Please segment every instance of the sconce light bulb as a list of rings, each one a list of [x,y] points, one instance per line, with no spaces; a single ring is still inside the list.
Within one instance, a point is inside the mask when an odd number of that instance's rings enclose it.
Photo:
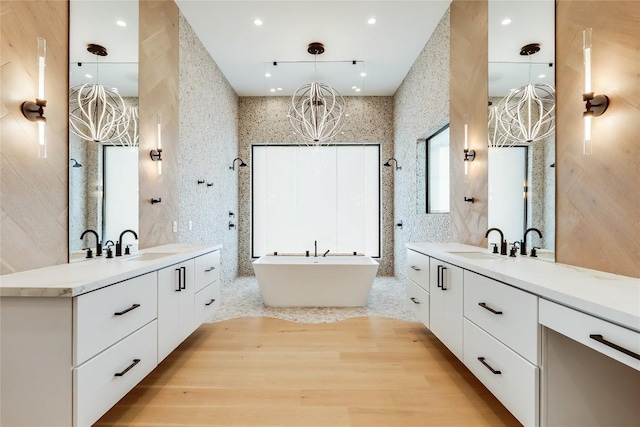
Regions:
[[[469,162],[466,158],[464,161],[464,169],[465,175],[468,175],[468,172]]]
[[[38,158],[47,158],[47,149],[45,133],[46,127],[46,121],[42,120],[37,122],[38,124]]]
[[[583,31],[583,42],[584,64],[584,95],[593,93],[592,86],[591,63],[591,48],[592,44],[591,40],[592,36],[592,29],[588,28]]]
[[[157,118],[157,147],[158,149],[162,149],[162,115],[158,113]]]
[[[37,38],[38,46],[38,99],[43,100],[45,99],[45,82],[46,50],[46,40],[42,38]]]
[[[592,122],[593,114],[586,114],[583,116],[584,122],[584,131],[583,150],[583,154],[588,155],[592,154],[592,137],[591,133],[592,131]]]

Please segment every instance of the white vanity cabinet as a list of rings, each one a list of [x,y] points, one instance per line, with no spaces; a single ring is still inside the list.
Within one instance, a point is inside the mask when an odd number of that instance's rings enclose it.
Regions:
[[[0,282],[0,425],[11,427],[89,427],[154,369],[159,361],[199,326],[203,317],[196,308],[197,294],[204,298],[214,294],[219,305],[219,278],[220,246],[169,245],[153,249],[152,261],[135,255],[118,259],[100,259],[51,267],[3,276]],[[200,278],[196,266],[200,263],[215,265],[215,269],[201,272],[204,279]],[[164,251],[165,257],[156,256]]]
[[[162,361],[169,354],[187,337],[195,330],[195,299],[194,260],[189,260],[185,262],[164,268],[158,271],[158,362]]]
[[[209,254],[204,255],[195,259],[195,277],[196,283],[195,306],[195,319],[196,327],[212,317],[219,307],[221,294],[220,283],[220,252],[216,251]]]
[[[408,261],[407,276],[407,303],[409,308],[424,325],[428,328],[430,327],[430,304],[429,281],[429,257],[420,253],[408,249],[407,256]]]
[[[449,349],[455,355],[462,360],[463,354],[463,270],[459,267],[432,257],[430,261],[429,275],[430,289],[430,329]]]

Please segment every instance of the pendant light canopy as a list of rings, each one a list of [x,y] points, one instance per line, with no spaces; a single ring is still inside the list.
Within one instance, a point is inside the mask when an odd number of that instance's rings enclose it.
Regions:
[[[301,86],[297,89],[291,99],[287,116],[295,134],[299,136],[309,145],[319,145],[330,140],[340,133],[345,121],[346,113],[346,102],[339,92],[326,83],[312,82]],[[322,43],[315,42],[308,45],[308,52],[317,56],[325,51]]]
[[[117,92],[106,88],[98,83],[88,83],[81,85],[76,85],[70,89],[69,100],[69,117],[70,131],[83,139],[96,142],[118,145],[120,139],[127,131],[127,126],[123,126],[123,122],[126,121],[126,104]],[[102,46],[94,44],[89,44],[87,50],[98,57],[107,55],[107,50]]]

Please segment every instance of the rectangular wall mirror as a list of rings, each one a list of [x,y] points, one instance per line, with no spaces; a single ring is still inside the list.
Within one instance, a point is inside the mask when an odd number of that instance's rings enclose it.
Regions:
[[[109,1],[92,1],[70,0],[69,59],[70,115],[77,117],[70,122],[69,143],[69,262],[86,258],[85,247],[95,249],[96,243],[94,233],[88,233],[81,239],[84,230],[94,230],[103,244],[110,240],[115,242],[124,229],[138,230],[138,59],[138,43],[139,9],[137,0]],[[100,87],[105,90],[106,100],[126,111],[126,121],[119,122],[115,138],[97,141],[87,137],[92,135],[91,128],[105,128],[109,115],[88,115],[81,111],[101,111],[91,95],[102,93]],[[137,243],[131,234],[127,234],[124,244],[136,249]],[[92,54],[87,47],[91,44],[101,46],[104,50],[94,46]],[[78,89],[87,84],[83,91]],[[106,134],[114,135],[112,130]]]
[[[489,45],[488,70],[488,119],[489,123],[488,150],[489,187],[488,226],[500,228],[505,234],[505,239],[510,243],[523,240],[526,229],[534,228],[540,231],[542,238],[534,231],[530,231],[527,236],[528,253],[533,245],[539,248],[539,259],[555,260],[555,47],[555,2],[551,0],[521,1],[505,1],[489,0],[488,5],[488,41]],[[499,236],[495,233],[489,236],[489,244],[498,242]],[[530,103],[527,97],[527,92],[536,94]]]

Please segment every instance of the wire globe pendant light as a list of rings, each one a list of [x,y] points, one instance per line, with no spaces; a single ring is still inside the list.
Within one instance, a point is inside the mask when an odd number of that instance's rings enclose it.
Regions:
[[[526,144],[546,139],[555,132],[555,91],[552,86],[542,83],[529,83],[512,90],[507,96],[500,101],[495,112],[497,131],[507,140],[509,145],[520,144]],[[521,50],[520,55],[526,55],[530,57],[540,50],[540,45],[536,43],[524,46]],[[531,61],[529,67],[531,73]]]
[[[124,119],[117,125],[122,128],[118,132],[124,131],[118,139],[119,144],[124,147],[128,147],[132,150],[134,150],[138,147],[139,143],[138,112],[138,106],[131,106],[127,105],[125,108],[125,114]]]
[[[316,146],[329,141],[334,137],[339,134],[344,124],[346,115],[346,102],[339,92],[326,83],[312,82],[301,86],[297,89],[291,99],[287,116],[295,134],[301,137],[308,146]],[[308,52],[317,56],[324,52],[324,46],[320,43],[315,42],[308,45]]]
[[[127,126],[121,126],[126,119],[126,104],[117,92],[106,88],[98,83],[88,83],[81,85],[76,85],[70,89],[69,100],[69,117],[70,131],[83,139],[101,143],[111,143],[115,145],[127,130]],[[89,44],[87,50],[98,57],[107,55],[107,50],[102,46],[94,44]]]

